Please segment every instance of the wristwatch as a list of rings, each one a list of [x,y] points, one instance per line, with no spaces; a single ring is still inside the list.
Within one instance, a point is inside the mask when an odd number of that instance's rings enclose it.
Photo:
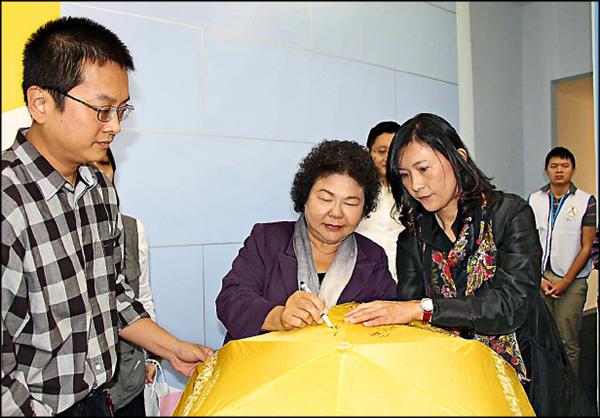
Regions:
[[[425,324],[429,324],[431,320],[432,314],[434,309],[433,300],[430,298],[423,298],[420,303],[421,310],[423,311],[423,315],[422,322]]]

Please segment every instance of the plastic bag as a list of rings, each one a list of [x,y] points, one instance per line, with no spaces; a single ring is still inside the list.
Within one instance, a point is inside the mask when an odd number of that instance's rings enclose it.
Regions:
[[[144,401],[146,416],[171,416],[182,394],[182,390],[176,388],[168,385],[163,370],[158,361],[149,358],[145,363],[152,363],[156,368],[156,374],[153,382],[145,384],[144,393]]]

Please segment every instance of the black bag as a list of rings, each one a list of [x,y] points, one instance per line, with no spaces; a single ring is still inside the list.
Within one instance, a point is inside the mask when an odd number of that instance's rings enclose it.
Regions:
[[[535,412],[537,416],[599,416],[592,402],[586,395],[583,388],[570,363],[553,317],[540,295],[535,304],[534,311],[529,317],[529,323],[517,330],[517,337],[527,370],[528,376],[531,380],[524,387]]]

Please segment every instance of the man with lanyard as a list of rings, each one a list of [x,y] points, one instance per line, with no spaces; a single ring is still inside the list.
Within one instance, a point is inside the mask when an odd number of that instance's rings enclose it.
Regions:
[[[590,255],[596,230],[596,202],[594,196],[577,188],[571,181],[576,166],[573,154],[566,148],[556,147],[547,154],[545,161],[545,172],[551,182],[529,196],[529,202],[534,211],[541,244],[543,249],[541,286],[547,305],[552,312],[573,368],[577,373],[579,357],[579,334],[588,287],[587,280],[592,268]]]

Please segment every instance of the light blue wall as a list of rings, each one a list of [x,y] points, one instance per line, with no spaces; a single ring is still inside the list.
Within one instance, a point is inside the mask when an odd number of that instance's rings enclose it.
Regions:
[[[600,102],[599,77],[599,48],[598,44],[599,34],[599,23],[600,11],[598,2],[592,2],[592,34],[593,56],[593,73],[594,95],[594,102],[595,106],[594,113],[595,141],[595,147],[597,162],[600,160],[600,123],[600,116],[599,112]],[[595,196],[600,196],[600,173],[596,172],[596,192]],[[597,206],[597,215],[600,211]]]
[[[472,64],[473,116],[475,161],[487,175],[493,176],[493,181],[500,189],[518,194],[525,198],[547,182],[543,169],[544,156],[551,148],[552,137],[551,86],[553,80],[575,76],[592,71],[590,2],[470,2],[470,28]]]
[[[474,133],[474,151],[476,164],[489,176],[493,177],[492,181],[499,189],[524,196],[523,177],[523,128],[521,36],[521,7],[515,2],[470,2],[472,54]]]
[[[139,218],[145,225],[149,236],[151,277],[158,322],[179,338],[220,347],[225,331],[216,318],[214,301],[223,277],[255,222],[296,219],[289,197],[290,184],[301,158],[321,139],[352,139],[364,144],[369,129],[380,120],[395,119],[401,122],[419,112],[428,111],[440,114],[458,129],[456,18],[453,2],[388,2],[374,3],[352,2],[315,3],[301,2],[269,3],[193,2],[90,2],[82,3],[62,3],[62,14],[90,17],[114,31],[130,49],[137,67],[130,77],[131,102],[137,108],[112,147],[119,167],[116,176],[123,212]],[[187,380],[166,369],[169,382],[181,388]]]
[[[524,174],[524,194],[528,195],[547,182],[543,169],[545,156],[552,147],[551,81],[592,72],[592,56],[591,11],[590,2],[526,2],[522,8],[521,16],[522,28],[523,102]]]

